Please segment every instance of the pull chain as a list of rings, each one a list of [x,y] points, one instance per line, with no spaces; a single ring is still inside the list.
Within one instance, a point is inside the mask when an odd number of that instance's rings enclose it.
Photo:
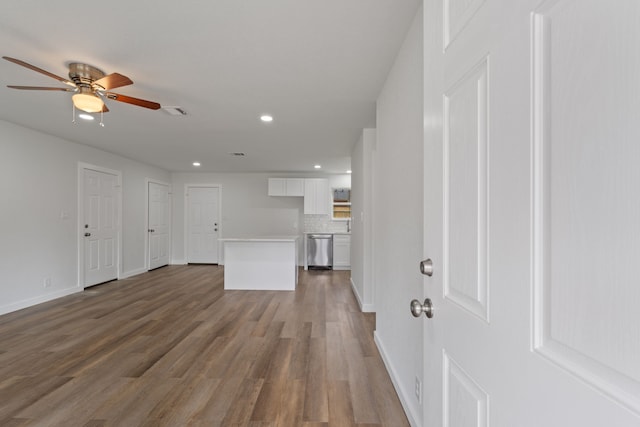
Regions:
[[[101,115],[100,126],[103,127],[104,127],[103,117],[104,113],[104,111],[101,111]]]
[[[76,124],[75,119],[75,104],[72,103],[72,123]]]

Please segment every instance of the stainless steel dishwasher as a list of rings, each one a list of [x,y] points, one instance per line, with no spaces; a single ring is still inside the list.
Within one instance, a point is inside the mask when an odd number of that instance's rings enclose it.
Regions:
[[[307,234],[307,265],[309,269],[332,269],[333,261],[333,234]]]

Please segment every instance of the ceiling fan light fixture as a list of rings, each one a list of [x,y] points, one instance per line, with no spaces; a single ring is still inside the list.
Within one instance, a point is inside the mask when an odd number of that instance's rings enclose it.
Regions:
[[[104,107],[104,103],[101,98],[96,95],[92,92],[90,88],[80,88],[79,92],[72,96],[72,101],[75,107],[80,110],[90,113],[94,113],[102,111]]]

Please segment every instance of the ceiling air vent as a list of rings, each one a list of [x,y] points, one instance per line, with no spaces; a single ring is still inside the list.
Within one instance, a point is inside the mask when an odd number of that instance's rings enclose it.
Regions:
[[[187,112],[181,107],[177,106],[165,106],[161,108],[170,115],[173,116],[186,116]]]

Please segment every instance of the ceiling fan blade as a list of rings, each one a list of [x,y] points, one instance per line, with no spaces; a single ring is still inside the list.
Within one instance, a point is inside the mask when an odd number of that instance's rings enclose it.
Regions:
[[[133,81],[127,77],[118,73],[112,73],[97,80],[93,83],[107,90],[133,84]]]
[[[26,90],[37,90],[54,91],[58,91],[75,92],[76,90],[75,88],[71,88],[49,87],[43,87],[29,86],[25,86],[7,85],[7,87],[15,89]]]
[[[127,96],[118,94],[111,92],[106,92],[104,95],[109,99],[130,104],[139,106],[155,110],[160,109],[161,105],[158,103],[137,98]]]
[[[75,83],[62,77],[58,76],[47,71],[25,62],[18,59],[13,58],[5,56],[2,57],[6,60],[12,62],[16,64],[40,73],[73,87],[76,87]]]

